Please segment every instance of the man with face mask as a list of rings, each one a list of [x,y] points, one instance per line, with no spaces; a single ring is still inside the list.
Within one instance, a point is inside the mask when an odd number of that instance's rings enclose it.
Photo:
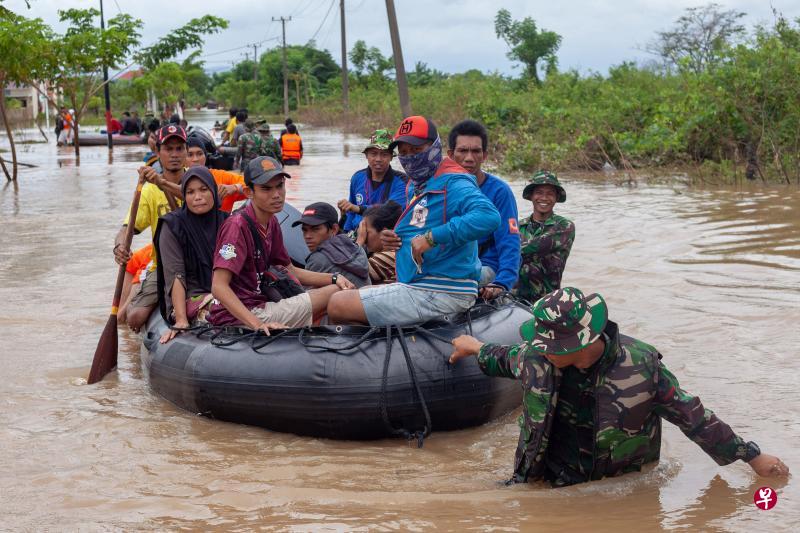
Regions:
[[[474,176],[450,159],[443,156],[442,144],[433,122],[421,115],[404,118],[388,150],[398,149],[399,160],[409,178],[406,189],[407,205],[394,230],[384,229],[381,236],[386,251],[396,251],[397,283],[338,293],[331,298],[327,309],[332,323],[367,323],[373,326],[394,324],[400,326],[423,322],[469,309],[476,299],[481,270],[477,241],[493,232],[501,222],[498,211],[487,197],[480,192]]]

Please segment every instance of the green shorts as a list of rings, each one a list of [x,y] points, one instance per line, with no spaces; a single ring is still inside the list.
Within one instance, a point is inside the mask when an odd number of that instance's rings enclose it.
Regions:
[[[158,292],[156,271],[147,272],[146,278],[140,283],[140,291],[131,299],[130,308],[155,308],[158,304]]]

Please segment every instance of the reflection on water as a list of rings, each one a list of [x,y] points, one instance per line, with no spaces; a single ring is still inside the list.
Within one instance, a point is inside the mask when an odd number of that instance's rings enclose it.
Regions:
[[[541,485],[505,487],[501,482],[509,477],[518,431],[512,414],[478,429],[434,434],[420,450],[395,440],[360,443],[305,438],[209,420],[181,411],[150,393],[140,363],[138,337],[121,330],[119,371],[94,387],[84,385],[97,339],[107,317],[116,270],[111,255],[112,242],[133,191],[144,146],[115,147],[111,166],[106,147],[82,147],[79,167],[70,148],[26,144],[25,160],[39,167],[21,170],[19,184],[0,188],[0,343],[0,489],[4,526],[14,529],[249,529],[253,528],[418,530],[441,529],[551,530],[648,531],[662,529],[713,530],[787,530],[800,519],[798,484],[772,485],[779,491],[780,503],[770,513],[756,510],[751,494],[762,484],[744,464],[719,467],[675,428],[666,426],[661,462],[642,473],[554,491]],[[657,186],[626,187],[565,175],[570,200],[556,209],[576,222],[577,236],[564,282],[603,293],[624,332],[656,345],[681,382],[741,433],[800,472],[800,455],[794,444],[800,436],[798,380],[800,233],[800,193],[794,188],[761,189],[756,183],[740,189],[702,190]],[[301,126],[307,158],[293,170],[286,197],[296,208],[321,199],[334,203],[346,194],[350,174],[363,165],[364,138]],[[207,127],[220,115],[204,112],[189,119]],[[522,215],[531,209],[520,200]],[[518,196],[522,183],[512,184]]]

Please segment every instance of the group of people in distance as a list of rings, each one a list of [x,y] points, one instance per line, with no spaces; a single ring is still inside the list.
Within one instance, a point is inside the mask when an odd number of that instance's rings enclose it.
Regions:
[[[230,108],[229,113],[229,118],[225,123],[214,126],[222,130],[222,142],[237,149],[233,168],[240,169],[243,173],[250,160],[260,156],[267,156],[280,161],[285,165],[299,165],[303,155],[303,149],[302,140],[294,123],[291,118],[287,118],[285,122],[286,128],[282,130],[277,141],[271,134],[269,124],[265,121],[257,122],[250,118],[246,109]]]
[[[522,380],[524,395],[521,431],[512,481],[546,480],[558,487],[637,471],[660,456],[661,418],[674,423],[721,466],[742,458],[761,476],[788,476],[787,465],[736,434],[697,398],[682,389],[653,346],[621,334],[602,297],[560,284],[575,234],[574,223],[553,213],[554,204],[566,201],[566,191],[552,172],[538,172],[528,181],[521,195],[532,204],[533,214],[520,220],[512,190],[503,180],[482,170],[488,153],[488,135],[483,125],[469,119],[453,126],[445,148],[433,122],[422,116],[405,117],[394,135],[377,129],[364,150],[368,166],[352,175],[348,198],[338,202],[341,216],[332,205],[318,201],[306,207],[294,225],[300,226],[310,252],[303,268],[292,264],[277,216],[284,208],[288,172],[276,158],[259,155],[245,165],[243,180],[231,191],[190,152],[195,149],[180,126],[168,126],[159,130],[157,148],[163,174],[144,166],[139,172],[145,183],[135,222],[137,232],[150,227],[154,237],[153,264],[127,311],[128,324],[138,330],[156,305],[172,328],[160,338],[165,344],[195,321],[205,320],[215,325],[240,325],[269,334],[277,328],[310,326],[324,320],[334,324],[409,325],[469,310],[478,297],[490,300],[510,291],[531,304],[533,317],[520,326],[521,343],[504,347],[464,335],[453,339],[452,365],[473,355],[486,375]],[[223,195],[246,195],[250,202],[232,214],[220,206]],[[131,260],[122,240],[123,227],[113,249],[119,264]],[[404,173],[391,167],[395,148]],[[169,195],[183,204],[170,212]]]

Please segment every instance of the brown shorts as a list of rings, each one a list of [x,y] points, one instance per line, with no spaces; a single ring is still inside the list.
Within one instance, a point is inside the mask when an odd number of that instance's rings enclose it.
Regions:
[[[283,299],[278,302],[268,302],[262,306],[252,308],[251,311],[256,317],[264,322],[273,322],[282,323],[291,328],[310,326],[313,322],[311,299],[307,292],[289,298]]]
[[[142,308],[155,308],[158,304],[158,292],[156,271],[147,272],[146,278],[140,283],[140,291],[132,297],[129,307],[133,308],[137,307]]]

